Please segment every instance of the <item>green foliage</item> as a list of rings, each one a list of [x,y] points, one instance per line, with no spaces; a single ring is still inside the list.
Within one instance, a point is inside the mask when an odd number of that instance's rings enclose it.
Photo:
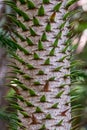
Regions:
[[[32,30],[34,29],[30,27],[30,32],[31,36],[36,36],[37,35],[35,31],[36,30]]]
[[[39,60],[40,58],[38,54],[36,53],[34,53],[34,60]]]
[[[51,30],[51,26],[50,22],[48,22],[45,29],[46,32],[50,32]]]
[[[57,37],[53,44],[54,49],[56,46],[57,48],[58,42],[59,39]]]
[[[46,96],[44,95],[40,98],[40,102],[46,102]]]
[[[35,17],[33,17],[33,22],[34,26],[39,26],[40,25],[39,20]]]
[[[18,126],[19,126],[20,122],[16,113],[11,112],[11,113],[4,111],[6,110],[0,109],[0,119],[4,121],[8,121],[7,122],[9,125],[9,129],[13,130],[17,130]]]
[[[29,107],[34,107],[34,106],[31,102],[27,101],[25,101],[26,105]]]
[[[51,114],[47,114],[46,117],[46,119],[52,119]]]
[[[43,44],[42,44],[41,40],[39,40],[38,45],[38,49],[39,51],[44,50]]]
[[[42,84],[38,81],[35,81],[34,84],[36,86],[40,85]]]
[[[63,122],[63,119],[61,120],[55,125],[60,126],[61,126]]]
[[[26,37],[26,40],[29,46],[33,46],[34,44],[32,40],[30,38]]]
[[[25,0],[19,0],[21,4],[25,4],[26,3]]]
[[[37,96],[37,95],[34,90],[30,89],[29,88],[29,92],[30,96]]]
[[[51,108],[56,109],[58,108],[58,103],[54,103],[56,104],[53,104]]]
[[[47,58],[44,63],[44,65],[50,65],[50,58]]]
[[[14,7],[14,4],[10,3],[6,3],[11,6],[14,11],[20,16],[24,18],[23,19],[26,21],[29,21],[30,19],[29,15],[24,12],[18,8],[17,8],[16,4]],[[9,17],[13,19],[12,20],[13,22],[13,20],[17,22],[15,18],[15,17],[12,16],[12,18],[11,15],[8,14]]]
[[[42,111],[40,107],[36,107],[36,111],[34,112],[38,113],[42,113]]]
[[[79,0],[68,0],[66,6],[67,8],[72,5],[77,1]]]
[[[21,21],[19,21],[12,16],[13,15],[8,15],[15,25],[22,29],[22,32],[26,32],[28,31],[30,32],[30,36],[21,36],[23,35],[15,31],[14,30],[14,34],[23,42],[25,42],[26,41],[29,47],[33,46],[37,45],[32,40],[32,37],[34,37],[38,36],[36,31],[34,27],[41,26],[40,23],[39,19],[38,17],[42,18],[41,17],[45,16],[45,9],[44,4],[51,4],[50,1],[51,0],[43,0],[42,4],[41,5],[38,10],[38,15],[33,17],[31,20],[30,16],[15,5],[15,7],[12,2],[7,2],[7,4],[11,6],[16,12],[18,15],[24,19],[24,22],[31,22],[32,20],[32,26],[29,27],[29,28]],[[24,59],[22,59],[19,55],[15,54],[16,49],[20,50],[21,53],[25,55],[30,56],[31,54],[28,50],[20,45],[16,42],[16,37],[15,40],[14,40],[7,36],[6,37],[3,33],[1,34],[0,35],[0,45],[4,46],[10,50],[11,51],[9,51],[12,56],[29,70],[31,71],[32,70],[36,69],[30,62],[26,63]],[[60,12],[60,8],[62,4],[62,2],[58,2],[58,4],[54,6],[53,11],[52,9],[52,14],[49,20],[47,20],[47,24],[43,33],[41,37],[41,38],[37,44],[38,45],[35,53],[33,53],[33,60],[41,60],[41,59],[37,51],[41,52],[45,50],[44,47],[44,42],[46,42],[48,41],[47,34],[52,31],[51,24],[53,24],[57,21],[55,21],[56,12]],[[67,11],[68,12],[64,14],[63,19],[64,22],[60,24],[61,25],[57,28],[60,29],[60,30],[56,36],[54,36],[55,40],[51,47],[52,47],[48,55],[46,56],[50,56],[50,58],[47,58],[44,63],[44,65],[50,65],[50,61],[51,56],[55,56],[55,51],[59,44],[59,41],[62,37],[62,31],[64,28],[67,20],[72,14],[76,14],[76,11],[71,12]],[[8,116],[8,114],[3,112],[2,111],[0,118],[2,118],[8,121],[12,130],[17,130],[18,125],[21,129],[22,127],[25,129],[22,125],[22,124],[18,119],[17,113],[12,114]],[[77,81],[79,77],[82,82],[84,78],[82,77],[87,77],[87,75],[81,72],[76,70],[76,60],[74,65],[74,63],[73,63],[68,67],[70,68],[71,66],[71,74],[65,74],[64,77],[65,78],[69,76],[70,77],[71,77],[72,82]],[[33,88],[31,89],[26,85],[18,80],[19,79],[15,79],[14,78],[13,83],[17,85],[15,88],[19,88],[23,90],[24,91],[29,92],[29,96],[33,98],[37,96],[38,97],[35,90]],[[27,107],[36,107],[35,112],[36,113],[41,113],[43,112],[41,108],[38,105],[37,107],[30,101],[25,100],[22,95],[20,95],[16,94],[16,98],[21,101],[27,105]],[[80,105],[76,105],[75,103],[77,99],[77,97],[72,95],[79,93],[78,92],[78,90],[76,90],[69,93],[72,97],[71,98],[72,110],[72,114],[77,112],[76,111],[76,110],[79,111]],[[15,109],[19,111],[25,118],[29,118],[29,114],[17,103],[11,103],[11,106]],[[66,44],[65,48],[62,49],[61,53],[65,54],[61,58],[56,61],[58,62],[64,62],[64,61],[68,56],[66,53],[70,44],[69,45],[70,41],[68,40],[63,44]],[[24,5],[26,3],[29,10],[34,10],[36,9],[36,5],[30,0],[24,1],[26,0],[20,0],[20,3]],[[15,68],[14,71],[15,72],[20,75],[27,80],[32,80],[33,78],[29,75],[24,73],[20,68]],[[61,90],[56,94],[54,98],[61,98],[61,97],[64,92],[64,90]],[[61,71],[61,70],[63,66],[59,65],[57,67],[53,69],[53,73]],[[42,95],[40,99],[40,103],[44,103],[47,102],[46,99],[46,95]],[[49,108],[47,109],[58,109],[59,102],[55,103]],[[72,5],[75,1],[76,0],[69,0],[66,5],[66,9],[67,8]],[[60,89],[66,88],[65,87],[70,84],[68,84],[64,83],[57,87]],[[35,81],[34,79],[33,85],[36,87],[37,87],[42,84],[38,81]],[[35,73],[37,73],[37,75],[45,75],[45,73],[43,70],[39,70]],[[54,79],[57,77],[52,76],[47,80],[51,82],[56,80]],[[56,124],[56,126],[61,126],[63,122],[63,119]],[[48,119],[52,119],[51,114],[47,114],[45,118]],[[44,92],[47,91],[48,91],[49,84],[47,84],[46,83]],[[43,124],[39,130],[45,130],[46,128],[45,124],[44,126]],[[72,32],[68,32],[70,33],[67,36],[70,40]],[[76,120],[77,118],[78,117],[74,118],[72,116],[72,121]],[[68,101],[65,105],[69,104]],[[85,93],[85,88],[84,91]],[[31,39],[30,37],[31,35]],[[12,51],[13,49],[13,53]]]
[[[41,5],[38,11],[38,16],[44,16],[45,14],[44,8],[43,5]]]
[[[40,70],[38,73],[38,75],[44,75],[44,71]]]
[[[54,75],[53,77],[49,78],[49,81],[54,81],[55,79]]]
[[[42,34],[41,41],[47,41],[47,36],[45,32]]]
[[[63,90],[59,92],[56,96],[56,98],[60,98],[64,92]]]
[[[27,4],[29,9],[35,9],[35,5],[34,4],[31,0],[27,0]]]
[[[61,70],[60,69],[63,67],[61,66],[57,66],[59,67],[56,67],[53,71],[57,72]]]
[[[26,66],[27,66],[29,70],[32,70],[36,68],[32,65],[27,63]]]
[[[58,10],[59,12],[60,7],[62,3],[63,2],[58,2],[57,6],[56,4],[53,10],[57,12]]]
[[[27,112],[23,111],[19,112],[25,117],[23,118],[28,118],[29,116]]]
[[[10,50],[16,51],[17,47],[15,43],[14,45],[14,42],[9,38],[11,37],[7,37],[9,36],[4,34],[6,33],[1,32],[0,35],[0,45],[1,47],[5,47],[9,49]]]
[[[50,0],[43,0],[44,5],[45,4],[49,4],[50,2]]]
[[[45,124],[44,126],[43,124],[42,127],[38,130],[45,130],[46,128]]]
[[[55,50],[55,48],[52,48],[49,54],[49,56],[54,56]]]

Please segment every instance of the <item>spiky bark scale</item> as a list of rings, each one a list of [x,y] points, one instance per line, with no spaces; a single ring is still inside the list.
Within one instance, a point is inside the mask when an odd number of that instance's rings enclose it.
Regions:
[[[17,101],[23,110],[19,110],[19,117],[23,124],[23,125],[20,129],[20,130],[24,129],[29,130],[70,130],[71,125],[70,124],[69,120],[71,119],[70,108],[70,98],[68,94],[70,90],[70,80],[69,76],[65,77],[66,74],[70,74],[69,69],[67,69],[70,64],[67,58],[67,55],[69,55],[69,49],[65,49],[70,45],[66,45],[66,44],[68,40],[67,36],[68,32],[68,20],[64,19],[63,21],[63,19],[66,14],[65,6],[67,1],[68,0],[65,0],[61,2],[59,2],[55,0],[51,0],[46,2],[45,0],[41,1],[37,0],[32,0],[32,6],[29,5],[29,1],[23,3],[25,4],[19,2],[17,3],[18,7],[19,8],[29,15],[30,19],[29,21],[24,21],[22,16],[18,17],[18,21],[19,20],[26,26],[27,30],[22,28],[23,27],[18,28],[18,33],[22,36],[24,37],[25,41],[18,39],[18,43],[29,52],[29,55],[27,55],[22,51],[18,50],[17,53],[18,57],[23,60],[19,60],[18,58],[17,65],[23,73],[22,74],[18,73],[18,78],[20,82],[18,84],[18,88],[21,95],[24,99],[26,101],[22,102],[21,100]],[[26,117],[21,111],[25,111],[30,116],[26,118]],[[24,74],[29,75],[30,78],[28,79],[23,76],[26,75]],[[66,111],[64,115],[62,114],[65,110]]]

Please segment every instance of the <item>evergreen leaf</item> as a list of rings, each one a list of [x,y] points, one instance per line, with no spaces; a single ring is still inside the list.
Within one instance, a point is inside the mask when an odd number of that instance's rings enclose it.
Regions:
[[[28,9],[35,9],[36,8],[34,4],[31,0],[27,0]]]
[[[62,3],[63,2],[58,2],[57,6],[56,4],[53,10],[57,12],[58,12]]]
[[[44,16],[45,15],[45,11],[43,5],[41,5],[38,11],[38,16]]]
[[[29,92],[30,96],[37,96],[37,95],[33,89],[29,89]]]

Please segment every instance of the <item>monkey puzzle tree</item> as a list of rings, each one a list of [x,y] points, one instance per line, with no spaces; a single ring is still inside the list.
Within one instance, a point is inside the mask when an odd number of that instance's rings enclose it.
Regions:
[[[17,8],[15,5],[13,8],[18,14],[18,19],[17,21],[10,16],[13,21],[18,25],[18,30],[19,31],[15,32],[18,37],[17,42],[18,50],[16,54],[13,53],[14,57],[16,60],[17,65],[15,69],[13,70],[17,72],[17,79],[13,79],[15,84],[16,82],[18,90],[17,93],[18,103],[13,106],[19,111],[18,114],[23,126],[20,126],[20,129],[33,130],[47,130],[45,129],[54,130],[70,130],[71,125],[69,121],[70,121],[71,117],[70,110],[71,112],[69,101],[70,103],[70,98],[69,94],[70,90],[70,76],[69,78],[70,73],[69,66],[70,66],[69,57],[69,51],[68,46],[69,48],[68,29],[69,25],[67,17],[68,13],[66,10],[66,6],[67,0],[62,1],[50,0],[44,0],[40,1],[36,0],[26,0],[28,1],[23,0],[19,0],[17,3]]]
[[[15,69],[13,71],[17,73],[17,78],[13,79],[13,84],[17,85],[12,87],[16,90],[16,95],[18,102],[12,105],[18,112],[19,118],[20,120],[18,129],[23,130],[71,130],[71,122],[70,124],[71,117],[70,96],[69,97],[70,89],[70,60],[69,62],[70,53],[69,48],[70,40],[68,36],[70,36],[68,18],[69,12],[67,11],[67,7],[71,2],[67,4],[67,0],[60,1],[54,0],[17,0],[17,7],[11,2],[6,2],[18,13],[17,20],[10,14],[9,17],[18,27],[17,31],[14,31],[17,37],[17,41],[11,41],[18,47],[17,53],[10,51],[16,61],[16,66],[11,66]]]

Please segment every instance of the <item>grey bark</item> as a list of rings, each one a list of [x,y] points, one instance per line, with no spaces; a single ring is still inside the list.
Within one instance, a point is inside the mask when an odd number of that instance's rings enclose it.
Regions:
[[[28,10],[27,5],[27,4],[22,5],[20,2],[17,2],[18,8],[19,8],[29,15],[31,20],[27,22],[25,21],[24,21],[23,17],[18,17],[18,21],[19,19],[27,28],[31,28],[35,31],[36,35],[37,36],[32,35],[30,30],[24,31],[23,32],[21,28],[18,28],[18,33],[26,39],[26,37],[31,39],[32,43],[33,42],[34,46],[29,46],[26,41],[22,41],[18,38],[18,44],[22,47],[26,49],[32,55],[25,55],[22,51],[18,50],[17,52],[17,56],[22,59],[26,64],[24,64],[21,63],[17,61],[17,65],[23,73],[28,75],[32,78],[29,80],[24,79],[23,75],[19,74],[17,75],[20,82],[26,86],[29,90],[33,89],[36,95],[37,96],[30,96],[32,95],[28,92],[30,91],[24,91],[20,86],[19,88],[19,92],[24,99],[28,102],[32,103],[34,106],[30,107],[25,103],[24,103],[19,100],[18,102],[21,107],[30,116],[26,118],[25,118],[23,114],[19,110],[19,117],[22,122],[22,123],[26,130],[40,130],[45,124],[46,130],[70,130],[71,126],[70,122],[71,116],[71,110],[69,102],[70,102],[70,95],[69,97],[70,89],[70,77],[67,76],[66,79],[64,76],[68,74],[69,76],[70,74],[70,70],[68,69],[70,65],[70,61],[68,59],[64,59],[63,62],[58,61],[62,58],[62,57],[71,55],[69,54],[70,52],[68,48],[64,54],[63,51],[66,47],[66,42],[68,41],[67,36],[68,32],[69,32],[68,28],[69,24],[67,19],[66,23],[62,29],[60,31],[60,25],[64,22],[63,18],[66,14],[67,13],[65,9],[65,7],[67,0],[63,0],[62,5],[61,3],[60,11],[55,13],[53,10],[56,5],[58,4],[58,0],[50,0],[50,4],[44,5],[42,1],[36,0],[32,0],[32,1],[35,5],[36,9],[32,9]],[[45,12],[44,16],[38,16],[38,11],[41,7],[42,4],[45,11]],[[39,21],[41,26],[34,26],[33,22],[33,16],[40,20]],[[46,32],[47,21],[49,21],[50,19],[51,29],[53,29],[49,32]],[[44,45],[44,50],[39,51],[38,46],[39,40],[41,40],[43,47]],[[55,98],[57,94],[62,91],[64,92],[60,98]],[[50,18],[52,18],[52,14],[56,15],[55,16],[55,22],[51,22]],[[47,120],[45,116],[49,114],[50,114],[52,118],[51,120]],[[42,37],[45,31],[47,38],[46,40],[42,40]],[[46,96],[46,101],[43,103],[40,101],[42,97]],[[58,43],[56,47],[53,47],[53,45],[57,39],[55,38],[58,38]],[[33,66],[36,69],[30,69],[30,68],[26,66],[28,64]],[[56,109],[52,109],[53,104],[58,104],[58,106]],[[35,53],[40,57],[37,61],[34,57]],[[54,55],[50,56],[50,52],[54,49],[55,49]],[[63,121],[61,126],[56,125],[59,121]],[[42,112],[40,113],[36,111],[38,107],[40,108]],[[48,80],[51,78],[55,76],[55,80],[51,81]],[[54,70],[58,67],[62,68],[59,70],[61,71],[56,71]],[[47,59],[51,62],[46,65],[45,63]],[[41,70],[45,73],[41,75],[39,73]],[[67,111],[65,115],[63,117],[62,114],[60,114],[64,112]],[[39,81],[39,85],[34,84]],[[62,32],[62,34],[59,39],[59,34],[61,34]],[[63,88],[60,86],[64,85],[64,87]],[[22,130],[22,128],[19,129]]]

